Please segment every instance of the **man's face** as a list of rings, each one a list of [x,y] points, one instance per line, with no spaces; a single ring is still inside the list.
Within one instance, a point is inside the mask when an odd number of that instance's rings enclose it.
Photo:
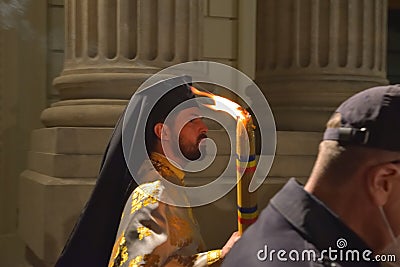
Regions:
[[[174,145],[180,148],[181,153],[189,160],[195,160],[199,159],[202,154],[200,150],[200,142],[207,137],[208,128],[203,121],[202,117],[201,117],[199,108],[195,107],[185,109],[179,112],[175,118],[173,130],[174,134],[174,141],[178,138],[179,145]],[[179,138],[176,137],[179,133]]]

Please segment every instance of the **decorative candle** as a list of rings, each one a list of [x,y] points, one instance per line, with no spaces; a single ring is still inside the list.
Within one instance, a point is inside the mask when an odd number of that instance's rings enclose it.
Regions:
[[[204,105],[214,110],[218,110],[226,112],[232,116],[237,121],[236,132],[236,151],[237,195],[238,217],[238,230],[240,234],[257,219],[258,215],[257,202],[257,197],[256,192],[249,193],[249,185],[253,177],[257,165],[255,153],[255,127],[251,115],[246,110],[236,103],[226,98],[206,92],[200,91],[192,86],[192,92],[197,95],[208,97],[214,100],[215,104],[213,105]]]
[[[237,157],[236,161],[237,171],[237,195],[238,217],[238,230],[241,235],[253,222],[255,222],[258,216],[257,201],[257,197],[256,192],[250,193],[248,189],[257,165],[255,151],[255,127],[252,120],[252,117],[248,114],[244,117],[238,117],[237,121],[236,136],[236,151]],[[245,138],[247,134],[248,138]]]

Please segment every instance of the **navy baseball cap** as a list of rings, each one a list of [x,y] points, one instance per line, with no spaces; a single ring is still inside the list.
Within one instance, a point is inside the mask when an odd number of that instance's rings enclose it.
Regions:
[[[394,151],[400,151],[400,85],[389,85],[370,88],[360,92],[351,97],[341,104],[336,111],[341,114],[341,125],[337,128],[327,128],[324,134],[323,140],[336,140],[342,145],[353,145],[370,147]]]

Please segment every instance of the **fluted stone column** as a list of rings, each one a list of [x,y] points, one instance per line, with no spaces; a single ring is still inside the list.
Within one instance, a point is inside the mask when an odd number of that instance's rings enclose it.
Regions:
[[[185,61],[198,59],[199,14],[200,0],[65,0],[65,63],[61,75],[54,80],[54,86],[59,92],[60,100],[42,112],[41,119],[46,127],[32,132],[31,150],[29,154],[29,167],[21,176],[19,210],[19,232],[27,246],[28,259],[34,266],[52,266],[63,248],[64,244],[92,189],[99,170],[101,158],[114,125],[132,94],[146,78],[165,67]]]
[[[143,81],[156,72],[163,68],[185,61],[198,59],[199,13],[199,0],[120,0],[116,1],[104,0],[67,0],[65,4],[66,24],[66,40],[64,69],[61,75],[54,80],[54,85],[59,91],[61,100],[52,107],[44,111],[42,115],[42,121],[47,127],[58,126],[113,126],[126,102],[114,101],[122,99],[127,100]]]
[[[279,130],[290,130],[321,131],[327,119],[336,106],[346,98],[361,90],[372,86],[386,84],[386,62],[387,0],[370,0],[366,1],[354,0],[343,1],[339,0],[306,0],[302,1],[288,0],[262,0],[258,2],[257,27],[257,56],[256,79],[263,89],[272,107]]]
[[[288,178],[294,177],[304,183],[310,174],[318,152],[318,145],[322,138],[322,132],[329,117],[338,105],[345,99],[357,92],[372,86],[386,84],[386,24],[387,0],[257,0],[256,81],[268,100],[274,115],[277,128],[277,149],[272,168],[265,183],[259,188],[260,204],[264,203],[281,187],[286,183]]]

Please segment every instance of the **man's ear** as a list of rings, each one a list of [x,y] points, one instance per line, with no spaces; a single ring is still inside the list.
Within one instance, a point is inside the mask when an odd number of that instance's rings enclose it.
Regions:
[[[386,204],[390,195],[393,186],[392,184],[394,180],[399,178],[400,172],[399,165],[391,163],[384,163],[386,164],[381,164],[377,166],[372,167],[368,173],[367,178],[367,184],[371,198],[376,206],[382,206]]]
[[[161,140],[169,140],[170,132],[169,134],[169,129],[167,125],[163,123],[157,123],[154,127],[154,132],[157,137]]]

